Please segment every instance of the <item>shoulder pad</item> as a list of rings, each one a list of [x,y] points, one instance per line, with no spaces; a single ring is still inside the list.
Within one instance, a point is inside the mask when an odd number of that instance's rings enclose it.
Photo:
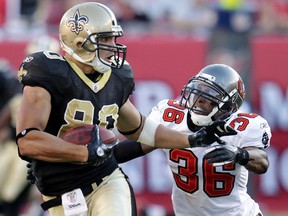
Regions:
[[[48,85],[53,85],[53,83],[59,82],[61,79],[66,78],[69,71],[68,67],[69,67],[67,62],[63,57],[56,53],[44,51],[45,52],[37,52],[30,55],[25,58],[22,63],[18,72],[18,79],[23,85],[40,86],[45,88]]]
[[[266,148],[270,146],[270,142],[271,136],[272,136],[270,127],[268,123],[264,118],[257,114],[251,113],[237,113],[237,114],[232,116],[232,117],[229,121],[230,125],[236,130],[238,134],[235,136],[240,136],[241,138],[241,147],[248,146],[253,146],[261,148]]]
[[[130,79],[134,80],[134,73],[131,66],[127,63],[128,64],[123,64],[123,65],[121,68],[117,69],[113,68],[112,70],[112,74],[113,73],[123,80]]]

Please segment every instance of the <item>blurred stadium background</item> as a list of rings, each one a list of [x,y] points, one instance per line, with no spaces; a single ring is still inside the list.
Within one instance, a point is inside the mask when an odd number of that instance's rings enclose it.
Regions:
[[[185,82],[207,64],[212,63],[225,63],[235,68],[244,79],[247,90],[247,102],[244,109],[258,113],[268,120],[272,130],[272,137],[271,146],[268,150],[270,165],[268,172],[260,176],[250,174],[249,193],[260,205],[265,216],[281,216],[288,215],[288,176],[287,172],[288,158],[288,19],[288,1],[282,0],[163,0],[156,1],[148,0],[99,0],[99,2],[106,4],[114,11],[124,30],[124,37],[119,40],[128,46],[127,60],[131,64],[135,74],[136,90],[132,97],[133,102],[142,113],[148,114],[150,108],[160,100],[166,98],[177,98]],[[64,11],[72,5],[84,1],[72,0],[0,0],[0,74],[8,72],[16,78],[17,70],[27,52],[27,47],[37,39],[48,35],[58,40],[58,24]],[[136,194],[139,208],[139,215],[156,216],[173,216],[170,195],[172,179],[163,154],[160,149],[146,156],[121,165],[130,178]],[[1,191],[6,181],[0,178],[0,213],[6,216],[29,215],[45,215],[39,208],[39,194],[32,188],[29,193],[21,194],[17,197],[18,203],[11,199],[7,199]],[[4,136],[7,125],[0,125],[0,158]],[[3,211],[8,208],[20,207],[19,213],[8,213]],[[0,105],[7,103],[9,99],[1,97]],[[1,94],[7,91],[2,82]],[[0,165],[1,177],[5,171]]]

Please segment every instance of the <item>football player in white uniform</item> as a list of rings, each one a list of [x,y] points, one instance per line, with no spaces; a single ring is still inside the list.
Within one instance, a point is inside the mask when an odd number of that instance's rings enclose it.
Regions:
[[[173,208],[177,216],[209,216],[213,215],[238,216],[251,216],[262,215],[259,206],[247,193],[248,171],[259,174],[266,173],[269,163],[265,149],[270,146],[271,133],[270,128],[266,120],[254,113],[245,113],[239,110],[244,100],[245,92],[243,81],[236,71],[227,65],[215,64],[204,68],[188,82],[182,91],[180,100],[164,100],[158,103],[152,110],[149,117],[166,126],[182,132],[190,133],[214,122],[223,120],[237,131],[237,135],[221,137],[217,144],[213,139],[207,142],[200,147],[180,149],[164,149],[174,178],[172,196]],[[137,149],[134,141],[126,140],[115,147],[114,154],[119,163],[124,162],[148,153],[152,148],[138,142]]]

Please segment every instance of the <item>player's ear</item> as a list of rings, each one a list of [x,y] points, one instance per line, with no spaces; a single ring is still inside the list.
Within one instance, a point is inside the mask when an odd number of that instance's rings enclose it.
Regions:
[[[91,61],[95,58],[96,54],[95,52],[90,52],[86,51],[83,47],[84,39],[83,37],[76,37],[72,42],[72,46],[73,44],[74,49],[73,51],[79,55],[83,60],[87,61]],[[87,41],[86,41],[85,44],[89,42]]]

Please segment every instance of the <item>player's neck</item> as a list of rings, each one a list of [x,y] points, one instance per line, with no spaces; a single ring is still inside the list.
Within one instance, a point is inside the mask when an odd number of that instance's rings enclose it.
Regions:
[[[87,75],[88,74],[96,73],[95,72],[95,71],[93,67],[89,65],[84,64],[80,62],[75,59],[70,55],[66,54],[65,57],[67,59],[70,61],[71,61],[77,65],[81,70],[83,73]]]

